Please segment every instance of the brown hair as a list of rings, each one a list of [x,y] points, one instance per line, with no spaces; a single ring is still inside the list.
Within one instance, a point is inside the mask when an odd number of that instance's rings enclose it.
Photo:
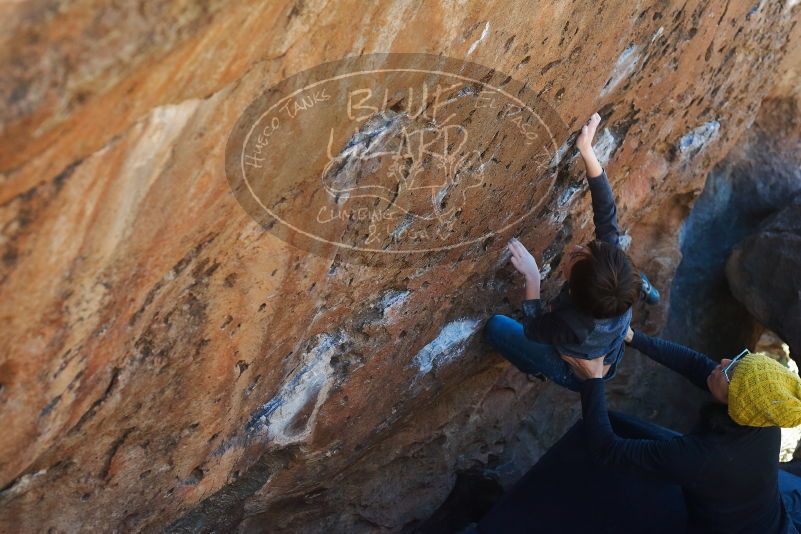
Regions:
[[[641,280],[630,258],[618,247],[607,242],[595,240],[588,244],[590,254],[575,263],[570,272],[569,284],[571,298],[578,308],[598,319],[616,317],[626,312],[638,298]]]

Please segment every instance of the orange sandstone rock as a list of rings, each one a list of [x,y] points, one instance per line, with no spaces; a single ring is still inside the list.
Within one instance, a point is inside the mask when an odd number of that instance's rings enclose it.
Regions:
[[[512,313],[521,296],[521,281],[499,257],[499,241],[456,262],[458,254],[430,255],[378,268],[344,261],[334,250],[298,248],[255,223],[236,200],[225,177],[225,144],[240,114],[264,90],[290,75],[327,61],[373,52],[426,53],[485,64],[516,79],[549,104],[572,132],[592,111],[601,110],[604,154],[634,258],[649,269],[649,251],[661,250],[653,281],[665,291],[678,261],[676,231],[712,165],[725,155],[754,116],[761,100],[798,64],[778,66],[789,50],[799,49],[798,8],[784,2],[711,1],[626,3],[562,2],[470,2],[466,4],[293,1],[251,3],[53,2],[34,0],[0,3],[0,399],[0,531],[130,531],[174,529],[289,532],[398,530],[426,518],[449,493],[456,472],[478,465],[497,469],[505,484],[515,479],[574,421],[577,401],[570,393],[527,380],[479,341],[479,325],[494,312]],[[533,183],[543,205],[515,232],[551,272],[543,284],[550,294],[558,287],[558,262],[564,247],[591,238],[591,218],[582,169],[566,150],[554,181]],[[476,225],[532,198],[490,191],[464,214]],[[649,368],[630,360],[620,382],[633,406],[642,397],[635,384]],[[499,140],[495,145],[520,162],[533,157],[521,146]],[[312,186],[294,191],[300,205],[315,194]],[[522,169],[516,177],[524,185],[535,178]]]

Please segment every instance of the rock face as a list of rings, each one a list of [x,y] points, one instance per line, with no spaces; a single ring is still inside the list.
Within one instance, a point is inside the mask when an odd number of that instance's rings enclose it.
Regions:
[[[791,205],[785,208],[765,222],[758,232],[748,237],[734,249],[726,265],[726,274],[733,293],[760,323],[774,331],[789,345],[791,357],[798,362],[801,357],[801,280],[801,197]]]
[[[710,168],[730,151],[768,93],[800,70],[797,2],[657,1],[643,3],[543,2],[534,10],[525,2],[383,3],[302,1],[256,3],[132,2],[104,5],[35,0],[0,4],[0,185],[0,408],[5,429],[0,437],[0,531],[230,530],[283,532],[410,531],[432,514],[468,473],[489,473],[507,487],[576,419],[577,398],[550,385],[529,381],[481,343],[477,333],[487,316],[514,312],[522,297],[520,280],[499,252],[503,241],[477,248],[466,261],[436,254],[380,268],[342,261],[335,253],[311,253],[263,229],[238,205],[225,177],[225,143],[242,111],[269,87],[295,72],[346,56],[382,52],[427,52],[489,65],[532,88],[557,112],[572,133],[596,109],[604,119],[598,147],[605,158],[634,260],[665,290],[681,257],[675,236]],[[536,211],[513,232],[551,269],[543,285],[550,296],[560,283],[559,262],[564,247],[590,239],[592,225],[582,166],[566,151],[554,180],[520,171],[538,192]],[[650,364],[630,353],[609,393],[614,405],[661,418]],[[478,222],[532,199],[489,188],[482,203],[463,215]],[[664,323],[665,308],[635,311],[638,323],[656,329]],[[297,199],[313,199],[318,183],[296,189]],[[524,155],[525,148],[495,140],[495,147]]]

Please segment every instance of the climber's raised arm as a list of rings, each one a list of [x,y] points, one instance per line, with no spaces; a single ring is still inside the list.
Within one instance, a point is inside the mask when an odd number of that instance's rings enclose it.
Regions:
[[[601,241],[605,241],[615,245],[619,245],[620,230],[617,223],[617,212],[613,194],[606,173],[600,164],[594,152],[592,145],[592,140],[601,119],[599,113],[594,113],[583,127],[575,143],[583,159],[587,174],[587,178],[591,194],[596,238]]]

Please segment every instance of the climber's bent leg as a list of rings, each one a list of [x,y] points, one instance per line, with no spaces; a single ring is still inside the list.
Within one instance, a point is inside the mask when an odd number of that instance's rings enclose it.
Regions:
[[[554,382],[574,391],[581,391],[581,382],[573,373],[571,368],[560,356],[552,345],[538,343],[528,339],[523,332],[523,324],[509,317],[502,315],[494,315],[488,321],[483,330],[483,335],[486,340],[522,372],[529,374],[542,374]]]

